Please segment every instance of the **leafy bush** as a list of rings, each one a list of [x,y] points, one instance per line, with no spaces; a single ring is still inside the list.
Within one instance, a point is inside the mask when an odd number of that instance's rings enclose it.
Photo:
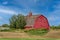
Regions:
[[[49,32],[47,31],[49,30],[43,29],[36,29],[38,30],[33,29],[31,30],[27,30],[23,31],[25,32],[32,35],[43,35]]]
[[[24,29],[25,24],[26,26],[25,16],[21,14],[17,14],[19,15],[14,15],[10,18],[9,22],[10,20],[10,28],[20,29]]]
[[[0,29],[0,32],[15,32],[16,29]]]
[[[3,24],[2,27],[9,27],[9,25],[7,24]]]
[[[3,29],[5,30],[0,30],[0,32],[7,32],[11,30]]]

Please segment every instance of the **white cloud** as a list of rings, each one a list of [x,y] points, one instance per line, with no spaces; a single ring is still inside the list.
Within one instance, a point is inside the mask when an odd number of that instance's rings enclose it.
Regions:
[[[50,21],[55,21],[59,20],[60,17],[59,16],[55,16],[53,15],[54,16],[49,16],[48,19]]]
[[[0,9],[0,13],[9,14],[17,14],[15,11],[3,9]]]
[[[55,15],[49,15],[51,16],[47,17],[50,24],[51,25],[59,25],[60,23],[60,17]]]
[[[4,18],[0,16],[0,20]]]
[[[1,3],[5,5],[9,3],[6,1],[5,2]]]
[[[13,14],[17,14],[17,12],[13,9],[9,7],[3,6],[1,4],[0,9],[0,13],[8,14],[12,15]]]
[[[60,20],[60,4],[55,5],[52,7],[54,7],[54,11],[49,14],[51,15],[47,18],[51,21],[55,21]]]
[[[35,3],[39,1],[40,0],[33,0]]]

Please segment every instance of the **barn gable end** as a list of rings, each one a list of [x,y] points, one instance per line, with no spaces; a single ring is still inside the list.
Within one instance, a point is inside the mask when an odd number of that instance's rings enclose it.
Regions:
[[[48,29],[50,28],[48,21],[46,17],[42,15],[40,15],[40,17],[39,15],[35,21],[34,26],[35,29],[37,29],[41,28]]]

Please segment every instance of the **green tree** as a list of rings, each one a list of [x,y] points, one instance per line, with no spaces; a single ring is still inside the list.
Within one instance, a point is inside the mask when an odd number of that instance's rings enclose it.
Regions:
[[[21,28],[19,29],[24,29],[24,27],[26,24],[25,20],[24,15],[20,14],[16,15],[13,15],[10,19],[10,27],[13,28],[17,28],[15,29]]]
[[[3,24],[2,27],[9,27],[9,25],[7,24]]]
[[[17,17],[18,16],[14,15],[9,19],[10,23],[10,28],[16,28],[16,21]]]

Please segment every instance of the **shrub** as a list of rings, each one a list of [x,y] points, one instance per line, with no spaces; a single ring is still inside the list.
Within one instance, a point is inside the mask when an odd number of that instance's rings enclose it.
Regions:
[[[15,32],[16,29],[0,29],[0,32]]]
[[[10,20],[10,28],[20,29],[24,29],[25,24],[26,26],[25,16],[21,14],[17,14],[19,15],[14,15],[10,18],[9,22]]]
[[[27,30],[23,31],[25,32],[32,35],[43,35],[49,32],[47,31],[49,30],[43,29],[35,29],[37,30],[33,29],[31,30]]]
[[[60,29],[60,28],[59,24],[58,26],[51,26],[51,29],[54,29],[52,30],[56,29]]]
[[[7,32],[11,30],[3,29],[5,30],[0,30],[2,32]]]

